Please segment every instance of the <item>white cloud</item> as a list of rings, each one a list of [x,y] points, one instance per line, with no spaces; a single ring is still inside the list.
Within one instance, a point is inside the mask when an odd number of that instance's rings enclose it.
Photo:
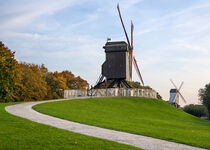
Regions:
[[[51,15],[57,11],[74,5],[83,2],[81,1],[79,2],[75,0],[58,0],[60,1],[54,0],[37,0],[32,2],[30,1],[25,2],[24,4],[18,1],[12,1],[12,4],[8,3],[8,6],[4,6],[7,8],[11,8],[9,9],[3,9],[3,13],[4,17],[3,18],[1,17],[0,19],[2,20],[1,23],[0,29],[5,29],[15,27],[17,27],[17,25],[23,25],[28,23],[32,21],[36,18],[43,15]]]

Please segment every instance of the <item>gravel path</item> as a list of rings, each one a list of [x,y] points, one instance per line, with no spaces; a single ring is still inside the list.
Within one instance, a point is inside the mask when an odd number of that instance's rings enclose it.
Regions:
[[[70,121],[65,120],[43,114],[40,113],[32,109],[33,106],[42,103],[57,101],[61,101],[59,100],[50,100],[52,101],[47,101],[31,102],[12,105],[5,107],[6,111],[14,115],[34,121],[40,123],[48,125],[78,133],[99,138],[106,139],[117,142],[135,146],[141,148],[151,150],[203,150],[200,148],[198,148],[182,144],[180,144],[163,140],[153,138],[139,135],[132,134],[124,132],[116,131],[88,125],[77,123]]]

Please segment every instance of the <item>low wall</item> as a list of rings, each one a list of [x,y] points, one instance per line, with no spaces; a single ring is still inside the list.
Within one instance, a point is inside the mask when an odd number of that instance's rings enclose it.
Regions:
[[[82,97],[87,96],[87,90],[64,90],[64,98],[69,99],[67,98],[78,97]]]
[[[94,89],[86,91],[84,90],[64,90],[64,98],[69,99],[67,98],[80,97],[87,96],[102,97],[111,96],[128,97],[142,97],[153,98],[157,98],[157,92],[155,90],[147,89],[137,89],[131,88],[133,89],[125,88],[109,88],[107,89]]]

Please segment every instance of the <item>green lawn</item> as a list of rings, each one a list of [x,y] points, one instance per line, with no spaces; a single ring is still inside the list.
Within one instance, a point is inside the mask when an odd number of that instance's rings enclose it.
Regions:
[[[210,149],[210,122],[193,116],[186,113],[176,108],[161,100],[150,99],[140,98],[94,98],[90,99],[82,99],[56,102],[40,104],[33,107],[36,110],[40,112],[68,120],[79,122],[96,126],[134,133],[168,140],[169,141],[173,141]]]
[[[116,150],[139,149],[134,147],[109,141],[83,135],[75,133],[45,125],[36,123],[25,119],[14,116],[6,112],[4,108],[8,105],[15,104],[13,103],[5,104],[0,102],[0,149],[3,150],[65,150],[69,149],[76,150],[109,150],[111,149]],[[77,142],[77,144],[74,143]]]

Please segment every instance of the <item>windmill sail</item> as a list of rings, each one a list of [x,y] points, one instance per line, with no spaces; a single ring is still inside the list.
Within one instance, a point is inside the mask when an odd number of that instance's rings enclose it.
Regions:
[[[131,81],[132,79],[132,73],[133,67],[132,69],[133,55],[133,34],[134,26],[131,20],[131,48],[130,52],[131,50],[130,55],[130,67],[131,73],[130,77],[131,75]]]
[[[118,3],[117,7],[120,19],[124,32],[129,46],[129,50],[131,46],[130,43],[126,30],[122,19],[120,10],[119,5]]]
[[[177,103],[179,103],[178,100],[178,98],[177,98],[179,94],[178,95],[178,91],[180,91],[184,82],[182,82],[179,88],[180,89],[177,89],[175,96],[175,98],[173,99],[175,99]],[[173,82],[173,81],[172,80],[172,82]],[[175,85],[175,84],[174,83],[174,85]]]
[[[178,92],[180,96],[184,102],[185,103],[187,103],[185,99],[182,94],[178,91]]]
[[[139,78],[143,85],[144,87],[144,82],[139,69],[137,62],[134,56],[133,57],[133,62],[137,73]]]
[[[133,49],[133,34],[134,26],[132,20],[131,22],[131,49]]]
[[[179,88],[179,90],[173,81],[172,80],[171,78],[170,80],[171,82],[176,89],[177,91],[175,97],[175,99],[178,93],[179,95],[184,102],[185,103],[187,103],[185,99],[181,93],[180,94],[180,90],[183,84],[183,81],[181,84]]]

